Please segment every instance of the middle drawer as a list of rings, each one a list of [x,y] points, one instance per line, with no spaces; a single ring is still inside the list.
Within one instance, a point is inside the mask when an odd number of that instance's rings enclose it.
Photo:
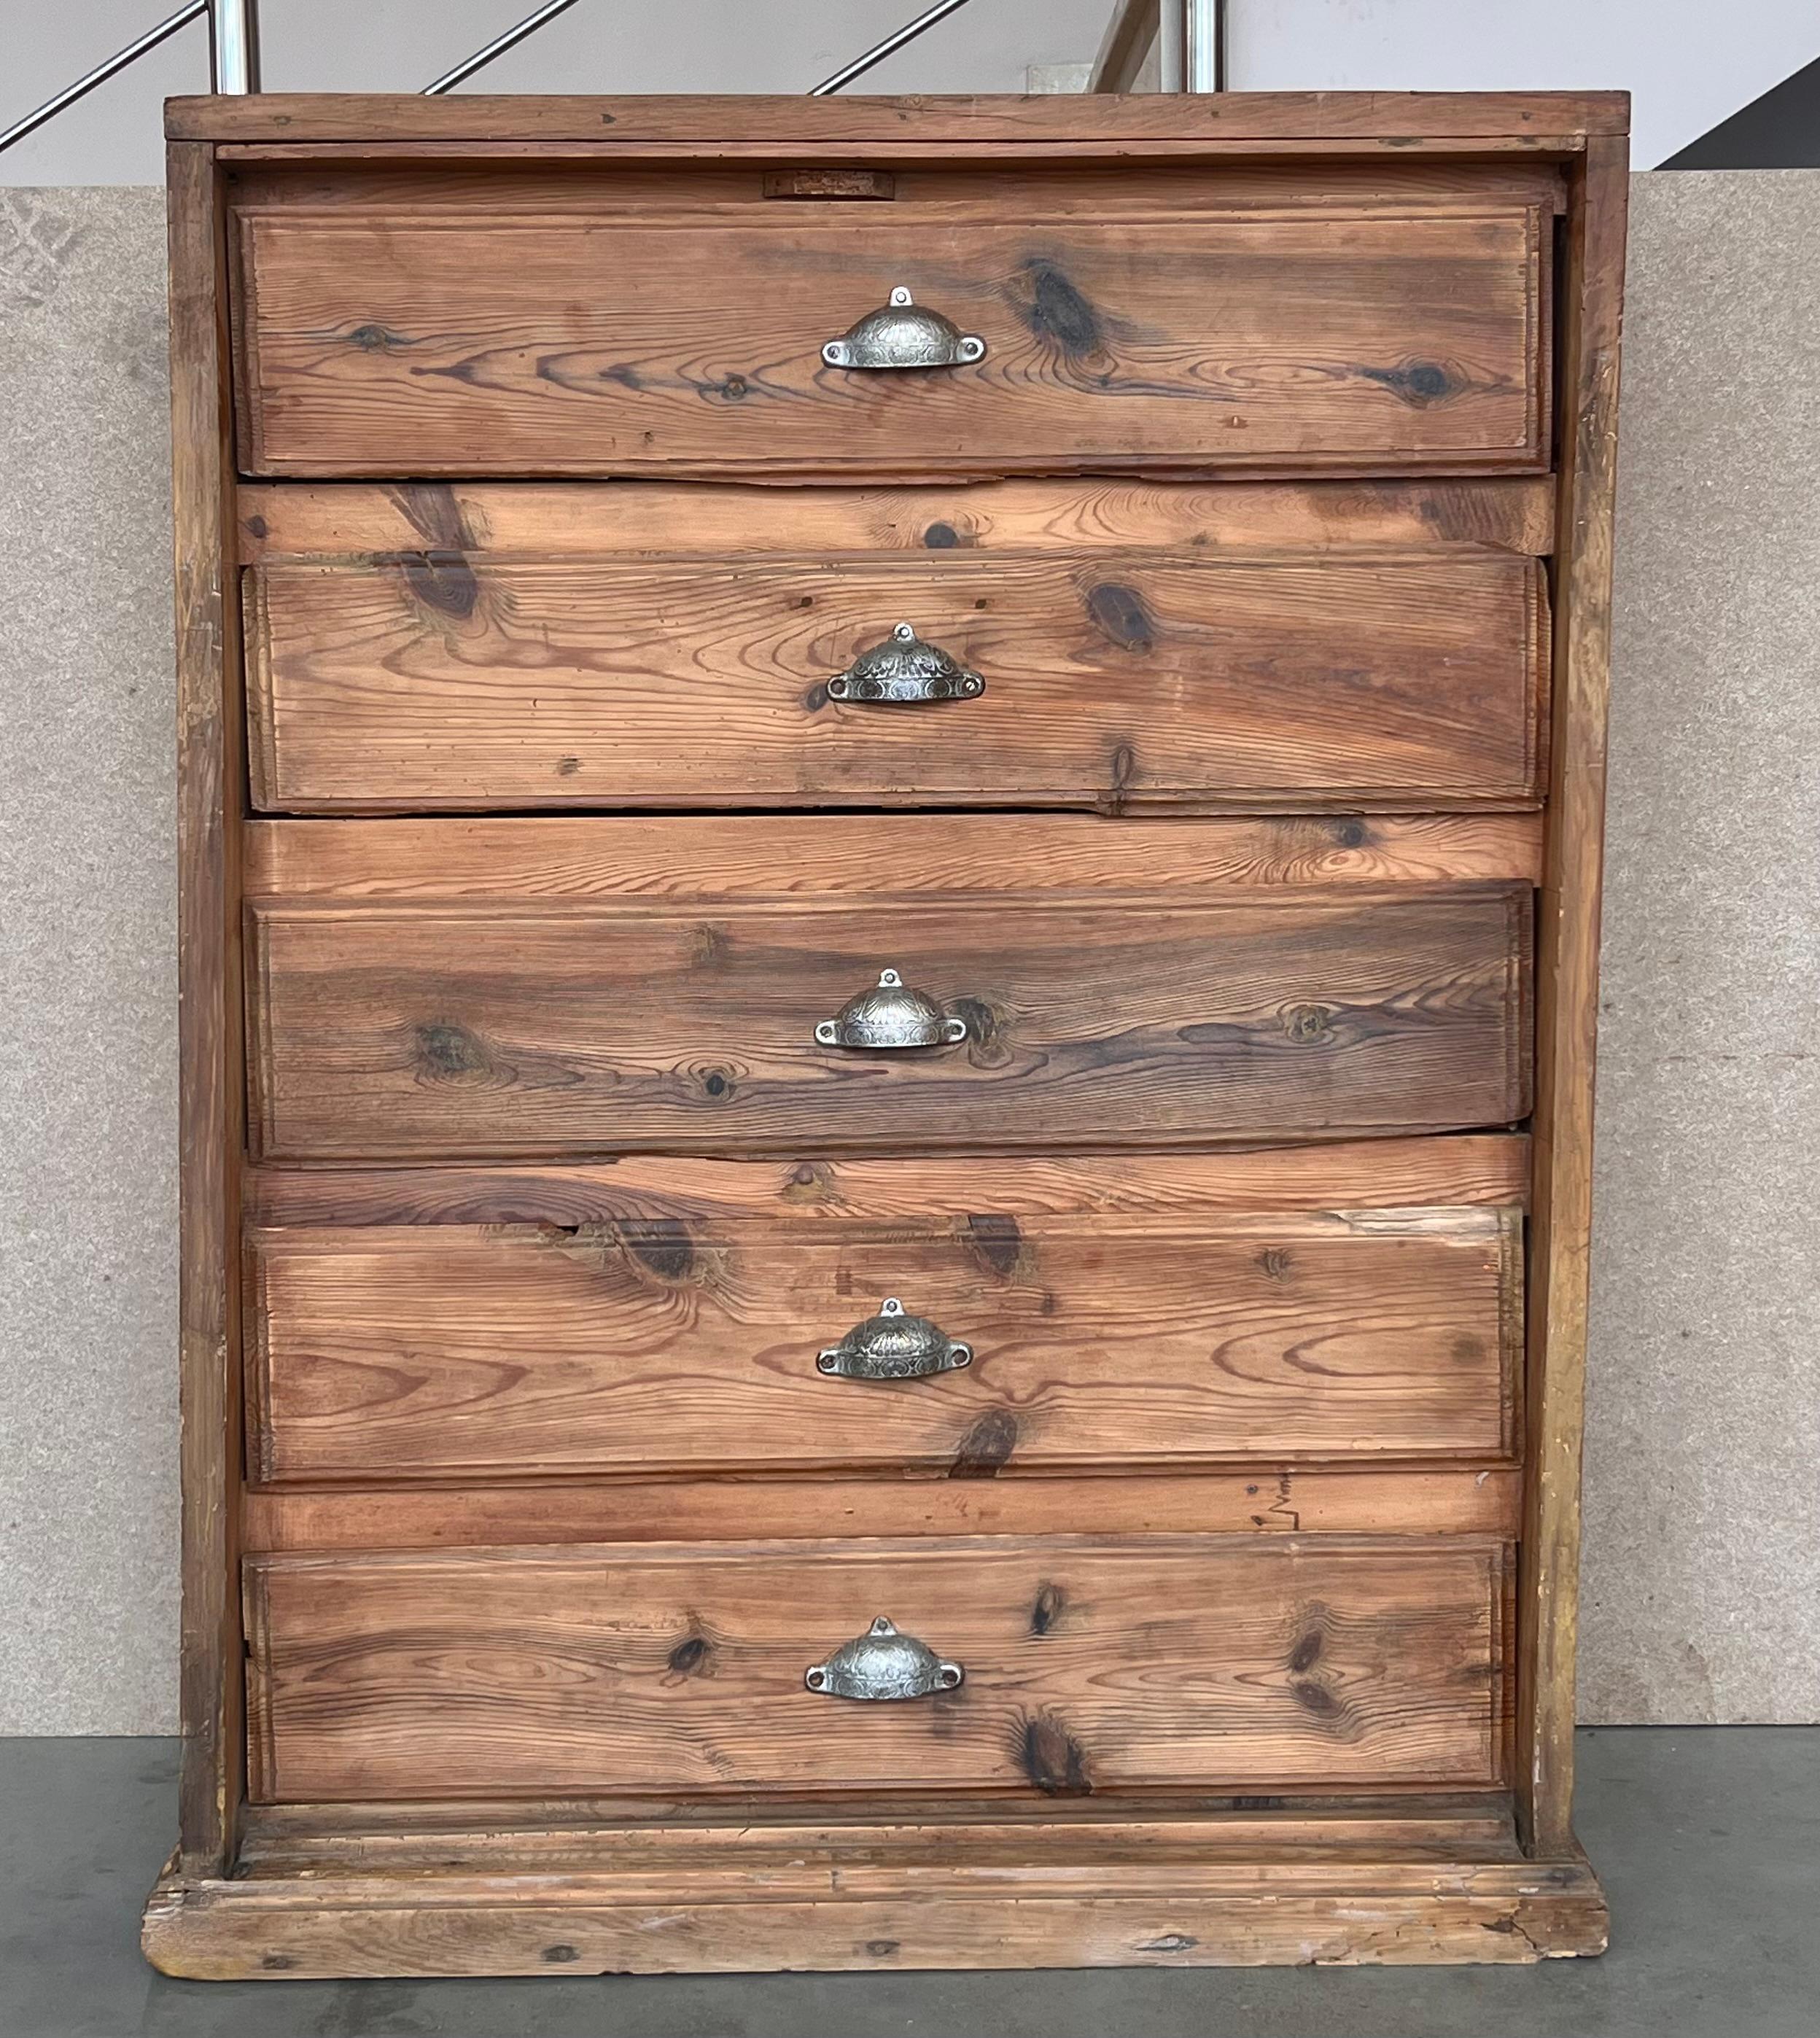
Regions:
[[[1522,845],[1495,824],[1437,845],[1420,824],[1352,824],[1338,858],[1362,870],[1421,869],[1423,881],[1315,885],[1270,879],[1272,824],[905,818],[654,824],[669,899],[642,903],[628,823],[567,824],[567,852],[544,849],[554,822],[279,824],[256,846],[250,875],[252,1126],[260,1158],[286,1161],[578,1156],[642,1150],[728,1153],[1161,1146],[1497,1126],[1527,1111],[1531,894],[1526,881],[1431,882],[1436,867],[1482,870]],[[866,860],[889,893],[849,887]],[[1219,865],[1260,858],[1223,888]],[[1320,866],[1318,847],[1286,867]]]

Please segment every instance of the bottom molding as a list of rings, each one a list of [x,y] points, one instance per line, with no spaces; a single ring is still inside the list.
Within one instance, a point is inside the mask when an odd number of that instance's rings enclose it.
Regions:
[[[168,1869],[148,1901],[142,1932],[146,1957],[167,1975],[203,1979],[1342,1964],[1518,1964],[1603,1952],[1608,1935],[1606,1904],[1583,1856],[1540,1862],[1261,1856],[1202,1863],[1097,1859],[1090,1846],[1075,1854],[901,1867],[853,1858],[848,1868],[817,1849],[762,1872],[745,1863],[631,1864],[610,1872],[329,1873],[193,1881]]]

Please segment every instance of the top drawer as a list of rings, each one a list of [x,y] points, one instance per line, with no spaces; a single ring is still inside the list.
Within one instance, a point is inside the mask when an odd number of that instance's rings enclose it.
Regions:
[[[248,206],[240,213],[240,448],[246,471],[267,475],[561,475],[680,471],[902,475],[1084,470],[1525,471],[1546,465],[1545,214],[1514,198],[1452,199],[1385,210],[1337,196],[1302,204],[1090,221],[1076,215],[982,218],[901,205],[857,221],[850,209],[646,219],[503,210],[390,211]],[[823,350],[897,291],[984,345],[982,356],[908,371],[832,365]]]

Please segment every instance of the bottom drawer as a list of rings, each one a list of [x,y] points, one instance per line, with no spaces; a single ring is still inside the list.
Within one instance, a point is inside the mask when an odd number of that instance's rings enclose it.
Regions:
[[[1392,1785],[1452,1789],[1496,1783],[1504,1773],[1506,1545],[1488,1539],[1060,1537],[688,1546],[660,1544],[435,1555],[264,1555],[247,1559],[252,1791],[261,1801],[749,1792],[992,1790],[1072,1795],[1132,1789],[1325,1790]],[[954,1688],[893,1700],[834,1695],[806,1679],[883,1616],[964,1674]],[[905,1668],[904,1650],[851,1650],[821,1683],[875,1682]]]

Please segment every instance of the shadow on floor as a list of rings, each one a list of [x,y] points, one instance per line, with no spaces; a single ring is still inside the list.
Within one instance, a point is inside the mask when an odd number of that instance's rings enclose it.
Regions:
[[[1523,1968],[1106,1971],[1043,1973],[210,1984],[172,1982],[145,1967],[136,1948],[138,1907],[174,1838],[175,1743],[156,1740],[0,1740],[0,2034],[20,2038],[796,2038],[819,2029],[835,2038],[1814,2038],[1820,2028],[1820,1729],[1583,1729],[1579,1834],[1605,1882],[1613,1912],[1613,1950],[1603,1959]]]

